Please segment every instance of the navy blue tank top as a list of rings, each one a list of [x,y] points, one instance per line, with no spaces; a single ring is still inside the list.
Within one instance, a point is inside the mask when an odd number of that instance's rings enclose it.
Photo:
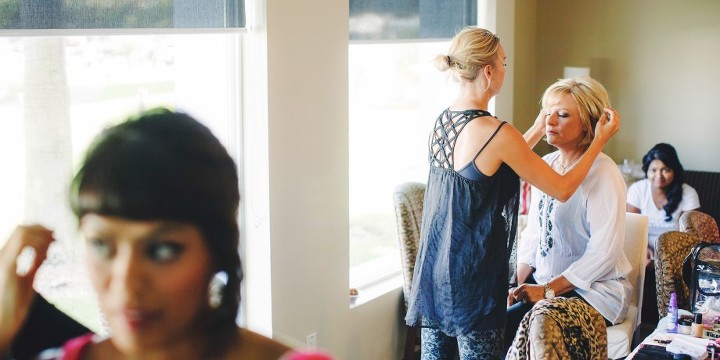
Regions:
[[[517,226],[519,179],[515,172],[504,163],[491,177],[480,173],[474,164],[474,160],[494,137],[505,122],[500,124],[493,135],[481,149],[470,164],[462,169],[464,175],[453,170],[453,153],[457,137],[468,122],[491,114],[483,110],[450,111],[446,109],[437,119],[429,143],[430,170],[425,196],[420,242],[408,304],[406,324],[418,326],[424,317],[438,325],[439,329],[450,336],[456,336],[485,327],[503,327],[508,283],[508,249],[512,244]]]

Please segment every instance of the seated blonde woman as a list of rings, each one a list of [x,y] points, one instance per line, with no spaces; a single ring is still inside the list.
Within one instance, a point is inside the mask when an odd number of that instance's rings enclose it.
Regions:
[[[627,312],[632,288],[626,277],[632,268],[623,252],[626,188],[622,175],[614,161],[602,152],[594,162],[586,178],[569,200],[562,202],[533,187],[527,225],[521,236],[517,258],[518,287],[509,289],[506,334],[514,334],[523,316],[540,300],[557,297],[576,297],[587,303],[600,313],[608,325],[622,322]],[[545,90],[542,102],[546,117],[546,141],[558,149],[542,158],[558,173],[563,174],[573,168],[594,137],[595,125],[610,108],[607,92],[600,83],[589,77],[562,79]],[[513,336],[507,336],[506,346],[510,346]]]

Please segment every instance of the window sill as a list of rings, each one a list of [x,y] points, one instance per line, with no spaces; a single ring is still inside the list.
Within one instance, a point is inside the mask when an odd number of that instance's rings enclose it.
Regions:
[[[350,309],[360,306],[386,294],[403,286],[403,281],[402,274],[399,273],[394,276],[386,278],[382,281],[377,282],[358,288],[358,296],[354,299],[350,298],[349,303]]]

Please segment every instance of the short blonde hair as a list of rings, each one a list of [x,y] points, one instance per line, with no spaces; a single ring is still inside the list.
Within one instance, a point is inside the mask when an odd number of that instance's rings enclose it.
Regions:
[[[565,94],[569,94],[577,104],[578,110],[583,127],[585,130],[585,135],[578,145],[579,148],[587,149],[593,140],[595,127],[605,108],[610,106],[609,96],[606,90],[602,84],[596,80],[587,76],[580,77],[561,79],[547,88],[542,97],[542,104],[545,109],[550,102]]]
[[[494,61],[498,55],[498,50],[500,43],[500,39],[494,34],[488,30],[480,28],[466,28],[461,31],[452,39],[449,50],[448,55],[438,55],[435,59],[436,67],[441,71],[452,70],[458,80],[471,81],[476,79],[481,69],[487,65],[494,65]]]

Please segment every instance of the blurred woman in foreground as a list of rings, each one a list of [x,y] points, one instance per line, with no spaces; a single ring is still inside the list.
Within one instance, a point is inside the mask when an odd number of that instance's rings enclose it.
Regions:
[[[239,230],[237,220],[239,201],[238,179],[235,163],[218,140],[206,127],[187,115],[163,110],[156,110],[108,129],[97,138],[73,181],[70,199],[86,244],[86,261],[91,280],[96,290],[101,308],[112,335],[104,339],[91,334],[72,339],[61,348],[44,352],[40,358],[79,359],[108,359],[119,358],[152,359],[328,359],[323,355],[301,354],[278,342],[237,326],[236,321],[240,298],[241,266],[238,250]],[[0,354],[4,352],[25,317],[32,295],[32,281],[53,237],[52,231],[38,225],[18,227],[0,254]],[[16,275],[16,258],[25,247],[32,247],[37,255],[27,274]]]

